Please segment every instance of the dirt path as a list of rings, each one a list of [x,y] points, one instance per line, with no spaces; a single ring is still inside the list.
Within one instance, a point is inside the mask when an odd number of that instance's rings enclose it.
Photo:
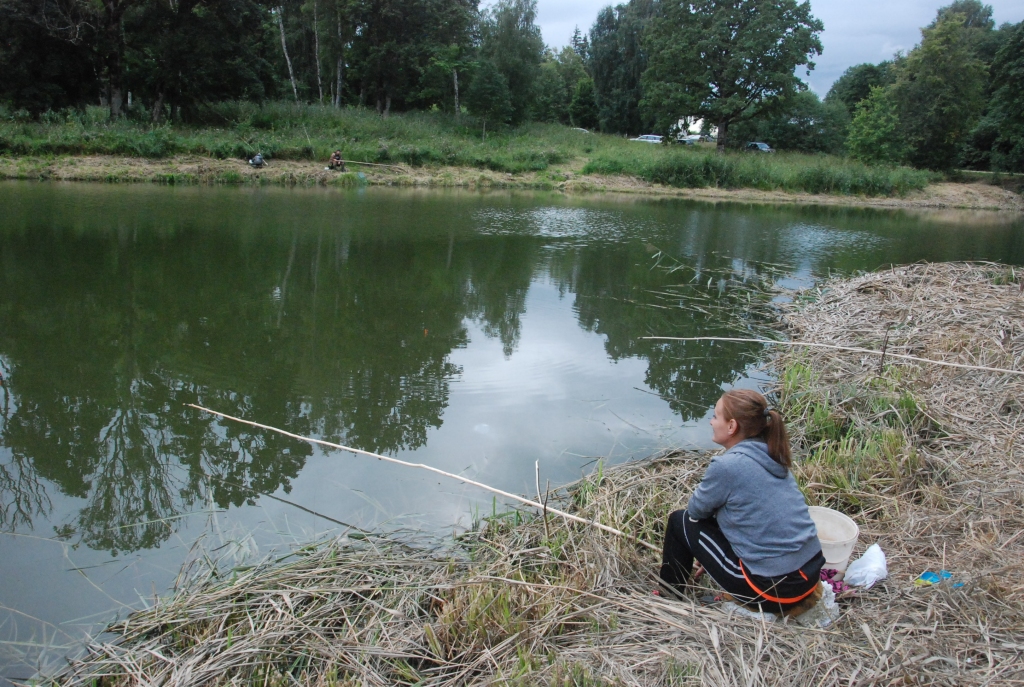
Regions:
[[[470,168],[393,166],[389,167],[349,164],[350,171],[362,173],[370,185],[438,187],[481,189],[534,189],[578,193],[609,192],[684,198],[713,202],[731,202],[769,204],[803,204],[906,209],[952,209],[1024,213],[1024,197],[993,185],[982,183],[938,183],[903,197],[870,197],[719,188],[680,189],[662,186],[625,176],[581,175],[577,171],[555,169],[516,175]],[[0,157],[0,179],[43,179],[77,181],[184,183],[251,183],[317,185],[341,185],[363,183],[354,174],[342,175],[325,170],[320,164],[306,161],[272,161],[263,169],[253,169],[244,160],[221,160],[196,156],[182,156],[158,160],[109,156],[67,156],[56,158],[22,158]]]

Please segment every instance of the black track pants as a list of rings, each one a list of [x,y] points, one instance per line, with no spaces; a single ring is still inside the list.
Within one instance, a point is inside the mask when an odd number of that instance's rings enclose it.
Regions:
[[[772,578],[759,576],[745,570],[714,518],[697,521],[690,520],[685,510],[671,512],[667,523],[660,576],[665,582],[673,586],[682,586],[688,582],[695,556],[714,581],[739,602],[771,612],[782,612],[794,606],[819,583],[821,569],[825,562],[824,556],[819,552],[796,571]]]

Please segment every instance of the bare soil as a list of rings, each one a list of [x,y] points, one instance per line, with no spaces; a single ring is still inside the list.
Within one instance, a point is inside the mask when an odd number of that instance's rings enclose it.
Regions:
[[[412,167],[405,165],[371,165],[363,163],[349,163],[349,172],[362,172],[369,185],[466,188],[471,189],[536,189],[575,193],[606,192],[675,197],[713,202],[847,206],[902,209],[992,211],[999,213],[1024,213],[1024,197],[981,180],[970,183],[941,182],[902,197],[875,197],[801,193],[752,189],[701,188],[683,189],[663,186],[626,176],[582,175],[570,166],[516,175],[487,170],[450,167]],[[321,164],[307,161],[273,160],[263,169],[254,169],[243,160],[224,160],[195,156],[181,156],[157,160],[111,156],[67,156],[54,158],[30,158],[0,157],[0,179],[34,179],[80,181],[182,183],[250,183],[312,185],[344,185],[356,182],[352,177],[325,170]]]

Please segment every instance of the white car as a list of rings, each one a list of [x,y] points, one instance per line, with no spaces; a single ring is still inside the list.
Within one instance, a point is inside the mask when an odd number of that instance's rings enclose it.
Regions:
[[[660,144],[664,138],[660,135],[646,134],[648,135],[642,135],[635,138],[629,139],[632,141],[636,141],[650,143]]]

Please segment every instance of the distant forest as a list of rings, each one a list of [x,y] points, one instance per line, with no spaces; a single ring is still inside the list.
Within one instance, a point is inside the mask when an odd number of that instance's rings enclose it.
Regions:
[[[363,107],[386,117],[395,112],[429,110],[477,117],[496,126],[517,126],[528,121],[553,122],[614,134],[675,133],[680,119],[700,120],[719,131],[720,145],[760,139],[779,149],[847,155],[869,163],[907,164],[922,168],[1024,171],[1024,23],[996,26],[991,8],[976,0],[959,0],[939,9],[914,49],[882,63],[851,66],[822,100],[800,80],[821,52],[821,22],[811,16],[809,3],[792,0],[695,0],[635,0],[602,10],[587,34],[577,29],[566,48],[545,47],[536,19],[536,0],[502,0],[486,11],[471,0],[0,0],[0,119],[43,121],[59,112],[101,105],[112,117],[153,124],[218,126],[216,103],[227,101],[295,101],[337,108]]]

